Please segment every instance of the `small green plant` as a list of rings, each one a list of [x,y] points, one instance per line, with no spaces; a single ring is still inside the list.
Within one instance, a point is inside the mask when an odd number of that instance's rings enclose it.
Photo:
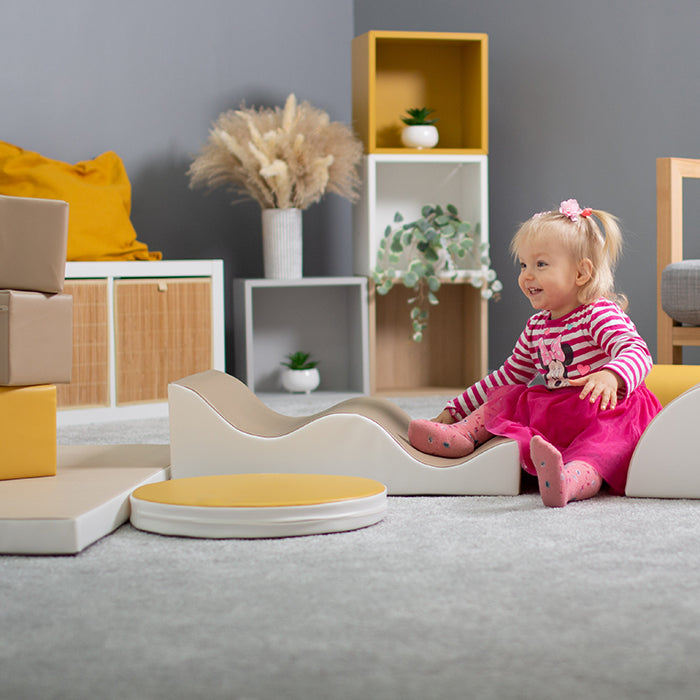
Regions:
[[[428,117],[436,110],[428,108],[411,108],[406,110],[407,116],[401,117],[402,121],[408,126],[427,125],[433,125],[440,119],[436,118],[429,119]]]
[[[288,361],[279,363],[293,370],[302,370],[313,369],[318,365],[318,361],[310,360],[310,353],[298,351],[287,355]]]
[[[455,281],[461,275],[467,277],[472,285],[481,289],[482,296],[487,299],[497,296],[502,287],[493,270],[489,269],[488,245],[480,242],[479,227],[461,220],[454,205],[448,204],[444,210],[441,206],[425,205],[421,211],[421,218],[405,224],[403,215],[397,211],[394,217],[394,226],[388,224],[380,244],[373,276],[379,294],[386,295],[399,280],[406,287],[415,291],[415,295],[409,298],[412,339],[417,342],[421,341],[428,325],[429,307],[439,303],[437,295],[443,280]]]

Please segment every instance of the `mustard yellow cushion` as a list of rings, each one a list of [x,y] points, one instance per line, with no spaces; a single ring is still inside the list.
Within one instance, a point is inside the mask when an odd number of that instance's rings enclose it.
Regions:
[[[656,395],[660,402],[664,406],[677,397],[700,382],[700,366],[694,365],[654,365],[651,370],[646,380],[646,384],[650,391]]]
[[[106,260],[159,260],[162,256],[160,252],[149,251],[147,245],[139,241],[130,219],[131,199],[131,186],[122,161],[115,152],[106,152],[93,159],[80,162],[74,165],[47,158],[37,153],[0,141],[0,194],[13,196],[63,200],[69,203],[67,261]]]

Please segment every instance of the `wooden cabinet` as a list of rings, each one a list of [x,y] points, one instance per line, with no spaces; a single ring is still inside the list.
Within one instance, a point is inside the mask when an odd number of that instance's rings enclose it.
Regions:
[[[167,415],[167,388],[169,383],[184,376],[212,368],[224,371],[223,262],[218,260],[199,261],[109,262],[67,263],[65,290],[74,297],[73,374],[71,384],[57,386],[58,424]]]
[[[461,218],[478,230],[481,243],[489,245],[488,200],[488,37],[484,34],[373,31],[353,39],[353,121],[365,145],[364,184],[359,201],[353,209],[354,273],[371,277],[381,238],[398,211],[408,221],[418,218],[424,205],[456,205]],[[430,308],[429,326],[420,344],[411,339],[408,298],[412,294],[398,283],[385,297],[377,294],[371,282],[369,289],[369,355],[371,392],[387,395],[406,393],[454,393],[487,374],[488,303],[470,282],[484,278],[490,267],[477,256],[466,260],[458,283],[443,283],[438,294],[439,304]],[[402,116],[412,107],[434,108],[440,139],[436,148],[412,149],[401,146]]]
[[[59,408],[81,406],[86,407],[109,406],[109,330],[108,295],[107,280],[66,280],[65,293],[73,296],[73,359],[71,384],[57,384],[57,404]]]
[[[168,383],[186,376],[212,368],[213,354],[212,337],[212,283],[210,278],[192,279],[116,279],[114,290],[115,324],[116,404],[120,405],[143,401],[162,401],[167,399]]]

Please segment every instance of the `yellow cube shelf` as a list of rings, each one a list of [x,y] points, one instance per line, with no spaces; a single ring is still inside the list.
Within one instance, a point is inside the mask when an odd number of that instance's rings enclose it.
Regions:
[[[371,31],[352,40],[353,118],[354,127],[362,139],[367,153],[423,153],[427,151],[403,147],[401,142],[402,118],[408,108],[427,107],[434,110],[440,137],[437,147],[428,150],[434,154],[488,154],[488,38],[486,34],[382,31]]]

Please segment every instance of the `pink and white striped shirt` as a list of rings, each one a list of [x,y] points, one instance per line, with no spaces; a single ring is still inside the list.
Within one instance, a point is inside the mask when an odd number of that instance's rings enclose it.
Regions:
[[[629,317],[612,301],[602,298],[595,302],[581,306],[559,319],[551,320],[549,311],[538,312],[529,319],[510,356],[498,370],[466,389],[464,393],[449,402],[446,407],[456,420],[462,419],[486,401],[488,389],[511,384],[529,384],[539,371],[549,389],[555,389],[569,386],[568,379],[581,377],[604,367],[614,371],[622,378],[624,385],[619,394],[620,399],[624,399],[641,384],[651,369],[652,359],[647,346]]]

